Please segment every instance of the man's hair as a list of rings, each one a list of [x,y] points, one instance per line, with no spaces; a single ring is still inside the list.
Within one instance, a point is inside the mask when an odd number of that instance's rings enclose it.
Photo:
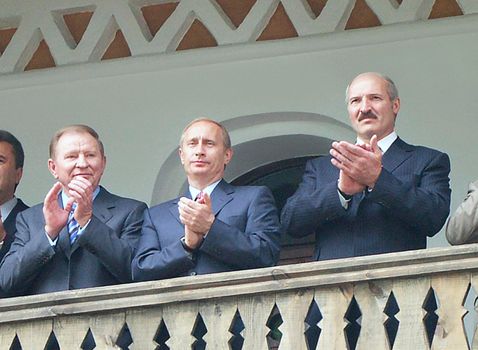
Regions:
[[[8,143],[12,146],[14,155],[16,169],[21,168],[23,168],[24,162],[24,151],[22,146],[20,142],[14,135],[9,132],[5,130],[0,130],[0,142],[4,142]]]
[[[179,147],[181,147],[184,141],[185,135],[185,134],[190,127],[195,124],[199,122],[208,122],[214,124],[220,128],[221,130],[223,142],[225,149],[229,149],[232,147],[231,144],[231,140],[228,132],[226,128],[220,123],[209,118],[206,118],[202,117],[204,118],[199,118],[195,119],[188,124],[183,130],[180,138]]]
[[[395,84],[391,78],[383,74],[376,72],[369,72],[367,73],[363,73],[356,76],[348,85],[346,89],[345,98],[346,104],[348,104],[349,94],[349,90],[350,86],[355,79],[360,76],[364,74],[371,74],[376,76],[382,79],[387,82],[387,92],[390,99],[392,101],[396,100],[399,96],[398,90]]]
[[[104,156],[104,148],[103,144],[99,138],[98,133],[92,128],[86,125],[77,124],[79,125],[71,125],[63,128],[57,131],[52,138],[50,144],[49,148],[49,152],[50,158],[54,158],[55,154],[56,147],[58,143],[60,138],[65,134],[74,133],[86,133],[92,136],[98,143],[102,156]]]

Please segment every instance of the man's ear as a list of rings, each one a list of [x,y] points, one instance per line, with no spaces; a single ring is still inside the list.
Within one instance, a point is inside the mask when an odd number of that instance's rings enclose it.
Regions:
[[[234,153],[232,148],[227,148],[225,152],[224,165],[226,165],[231,161],[233,154]]]
[[[48,168],[50,172],[56,180],[57,178],[58,180],[58,176],[56,170],[56,164],[52,158],[48,159]]]
[[[181,164],[184,165],[184,159],[183,152],[181,148],[181,147],[178,148],[178,152],[181,162]]]
[[[395,115],[395,116],[397,115],[400,108],[400,98],[397,97],[393,102],[392,100],[392,108],[393,112]]]
[[[23,174],[23,168],[21,167],[16,169],[16,175],[15,173],[16,178],[16,182],[17,186],[19,184]]]

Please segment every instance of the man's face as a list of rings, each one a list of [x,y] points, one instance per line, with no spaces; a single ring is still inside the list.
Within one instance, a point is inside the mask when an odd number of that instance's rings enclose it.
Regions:
[[[200,121],[191,125],[185,132],[183,142],[180,147],[179,152],[182,163],[189,180],[200,184],[206,186],[222,178],[223,177],[225,165],[228,164],[232,156],[232,149],[226,149],[224,145],[221,129],[213,123],[206,121]]]
[[[349,88],[347,107],[351,124],[358,136],[365,141],[369,141],[371,137],[375,134],[379,140],[386,136],[394,130],[395,120],[397,114],[400,106],[400,101],[398,98],[393,101],[390,99],[387,88],[389,84],[384,79],[374,74],[362,74],[353,80]]]
[[[22,168],[16,169],[16,165],[14,153],[12,145],[6,142],[1,141],[0,144],[0,204],[4,203],[14,197],[15,187],[19,182],[22,176]]]
[[[49,169],[53,176],[62,184],[64,189],[68,189],[68,185],[74,178],[79,177],[85,178],[91,182],[94,188],[98,186],[106,164],[106,158],[102,155],[99,144],[95,138],[86,132],[67,132],[61,136],[55,148],[53,158],[49,159],[48,163]]]

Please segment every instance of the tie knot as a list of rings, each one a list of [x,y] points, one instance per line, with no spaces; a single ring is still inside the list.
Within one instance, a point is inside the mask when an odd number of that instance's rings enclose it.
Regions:
[[[200,203],[204,203],[204,192],[202,191],[200,191],[194,200],[195,201]]]

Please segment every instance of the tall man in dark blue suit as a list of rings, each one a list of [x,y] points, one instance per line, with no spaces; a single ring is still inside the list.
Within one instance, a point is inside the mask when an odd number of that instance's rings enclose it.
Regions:
[[[248,186],[232,186],[223,180],[225,166],[230,162],[233,153],[228,132],[221,124],[209,119],[202,118],[193,121],[184,130],[180,141],[179,154],[186,173],[190,190],[182,197],[165,202],[146,211],[139,245],[132,265],[133,279],[137,281],[160,279],[182,276],[273,266],[277,261],[279,253],[279,224],[278,215],[271,192],[266,187]]]
[[[16,218],[18,213],[28,208],[19,198],[15,197],[15,191],[20,181],[23,174],[24,156],[23,147],[17,138],[9,132],[4,130],[0,130],[0,261],[8,251],[13,240],[16,234]]]
[[[449,213],[451,191],[449,185],[450,162],[447,155],[429,148],[407,144],[397,136],[394,130],[396,117],[400,107],[400,100],[394,83],[389,78],[377,73],[364,73],[357,76],[347,88],[346,99],[348,111],[352,126],[357,134],[357,144],[342,141],[333,143],[328,157],[321,157],[308,162],[302,182],[294,195],[288,199],[281,216],[283,228],[291,235],[298,237],[312,233],[316,235],[315,259],[320,260],[349,257],[426,248],[426,238],[435,235],[443,225]]]
[[[144,203],[112,194],[99,185],[106,163],[103,145],[96,131],[85,125],[74,125],[59,130],[53,137],[50,144],[50,157],[48,165],[50,171],[57,181],[46,195],[44,202],[22,212],[17,217],[17,235],[0,267],[0,285],[5,292],[15,295],[44,293],[65,290],[110,285],[132,281],[130,265],[141,230],[143,211],[147,208]]]

